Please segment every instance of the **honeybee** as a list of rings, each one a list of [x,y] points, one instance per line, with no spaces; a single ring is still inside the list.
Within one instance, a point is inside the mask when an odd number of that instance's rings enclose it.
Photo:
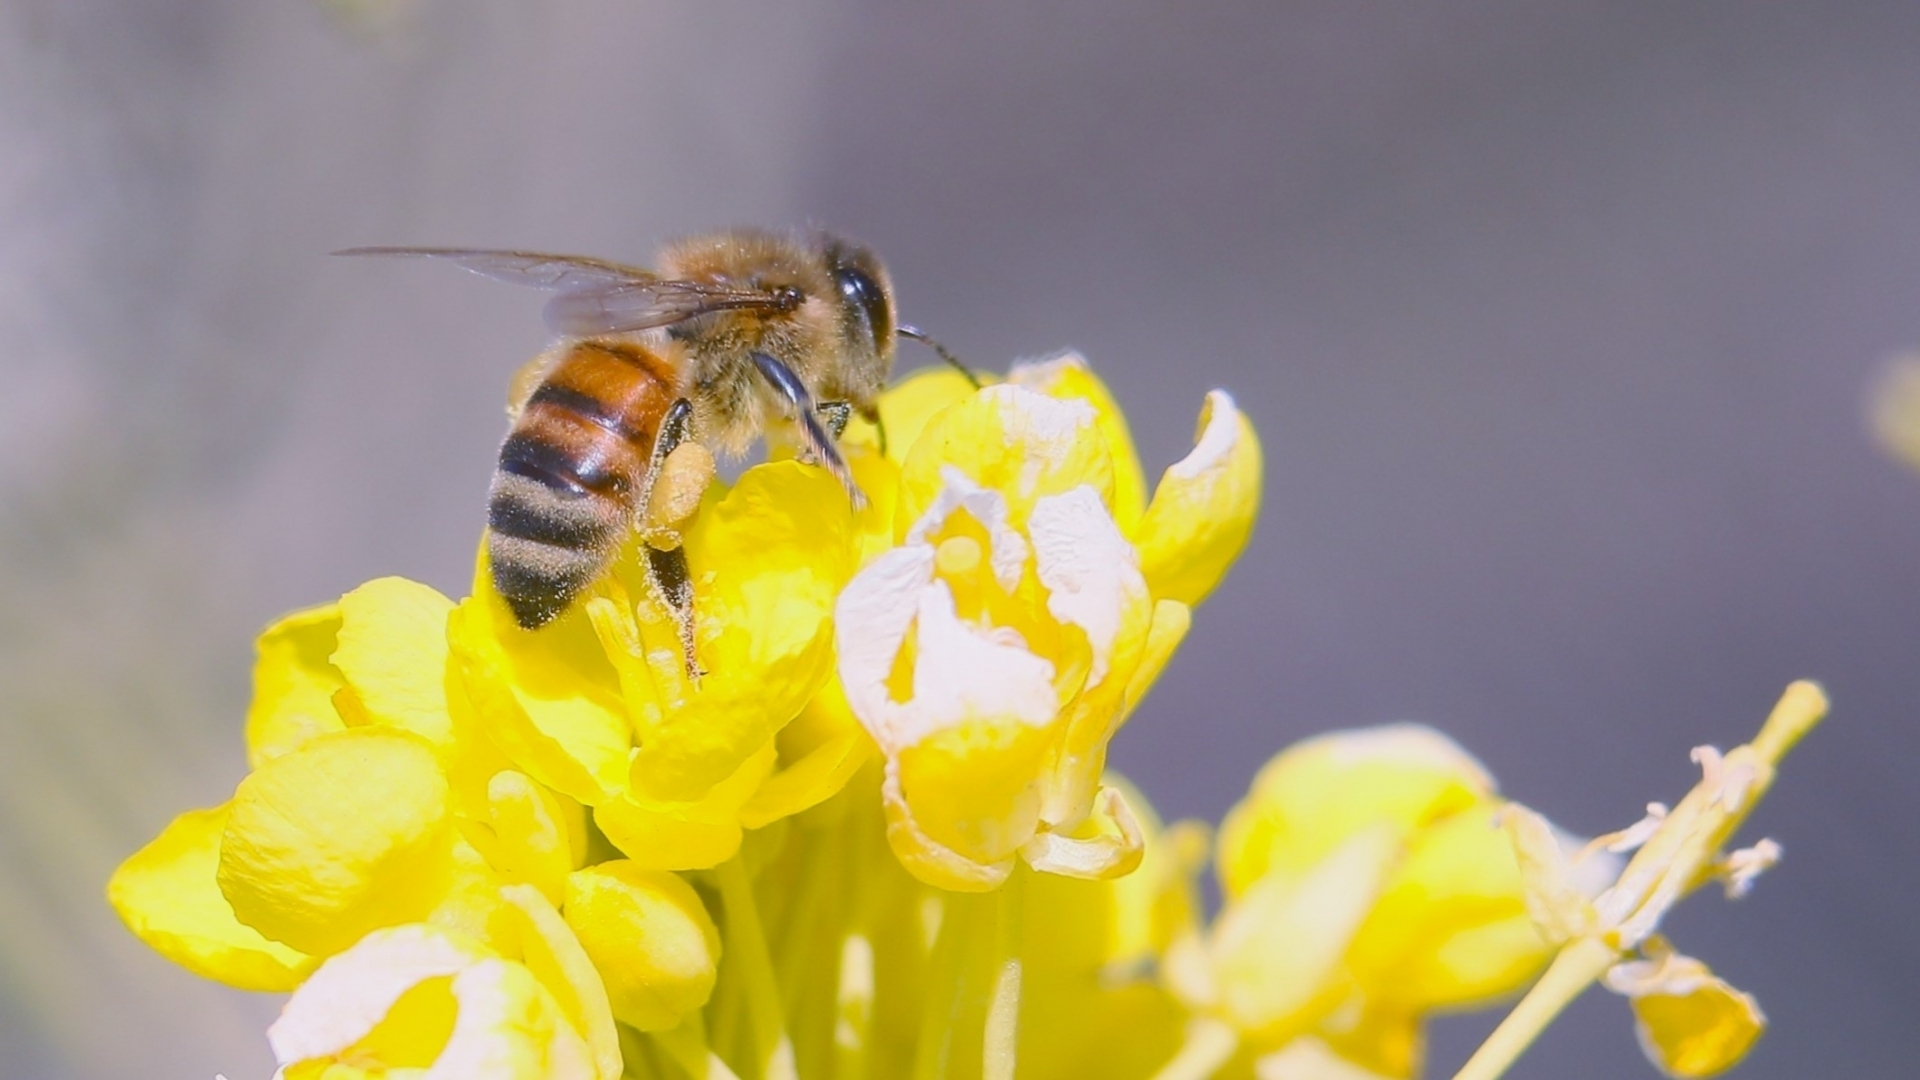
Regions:
[[[652,270],[592,258],[501,250],[389,247],[355,248],[335,254],[422,257],[443,260],[492,279],[550,290],[545,319],[562,339],[516,375],[509,426],[490,489],[487,546],[493,582],[521,628],[537,630],[566,610],[606,569],[630,529],[639,531],[653,592],[677,623],[690,674],[698,674],[693,658],[692,585],[679,537],[714,472],[714,453],[739,454],[771,427],[787,425],[808,457],[837,477],[857,509],[865,501],[835,443],[852,415],[879,424],[877,398],[891,374],[897,336],[924,341],[978,385],[972,373],[918,329],[898,323],[891,279],[872,250],[837,235],[743,229],[688,238],[662,247]]]

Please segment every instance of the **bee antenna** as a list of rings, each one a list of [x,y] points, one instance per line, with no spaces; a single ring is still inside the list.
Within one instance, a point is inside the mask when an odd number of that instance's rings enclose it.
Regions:
[[[958,371],[975,390],[982,388],[982,383],[976,373],[962,362],[941,344],[915,327],[907,325],[899,325],[896,331],[898,336],[917,341],[931,348],[946,363]]]

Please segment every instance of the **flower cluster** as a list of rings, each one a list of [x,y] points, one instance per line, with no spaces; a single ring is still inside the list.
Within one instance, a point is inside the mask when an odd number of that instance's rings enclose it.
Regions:
[[[1673,989],[1705,971],[1660,950],[1641,879],[1575,844],[1499,797],[1485,768],[1437,732],[1405,725],[1311,739],[1275,757],[1213,839],[1198,823],[1162,824],[1143,797],[1105,767],[1107,746],[1161,671],[1251,531],[1261,489],[1261,445],[1225,392],[1206,396],[1194,448],[1149,490],[1122,414],[1083,361],[1070,356],[1025,366],[979,390],[953,371],[915,374],[881,401],[887,441],[856,423],[846,453],[867,501],[856,511],[824,470],[777,459],[709,490],[683,541],[693,584],[696,674],[685,665],[679,627],[652,597],[639,551],[629,548],[566,614],[536,632],[520,629],[493,588],[483,546],[471,595],[457,602],[405,579],[378,579],[262,634],[246,731],[250,773],[222,806],[183,814],[114,874],[108,897],[136,935],[191,971],[241,988],[293,993],[267,1036],[287,1080],[366,1078],[1190,1077],[1403,1078],[1417,1074],[1424,1017],[1496,1000],[1564,961],[1571,942],[1605,941],[1610,985]],[[1694,853],[1717,850],[1737,817],[1682,805]],[[1196,879],[1212,851],[1226,904],[1206,920]],[[1739,876],[1768,859],[1756,851],[1727,864]]]

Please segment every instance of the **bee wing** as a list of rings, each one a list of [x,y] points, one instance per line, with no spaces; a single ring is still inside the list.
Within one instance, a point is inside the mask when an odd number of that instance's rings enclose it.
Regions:
[[[799,299],[789,291],[743,289],[701,281],[663,279],[647,269],[586,257],[507,250],[410,247],[360,247],[334,252],[338,255],[435,258],[448,261],[464,269],[498,281],[544,289],[557,294],[546,305],[545,318],[551,329],[571,336],[590,336],[662,327],[716,311],[749,309],[789,311]]]
[[[658,275],[642,268],[586,257],[508,250],[419,247],[357,247],[334,252],[342,256],[416,257],[444,260],[482,276],[507,283],[560,291],[615,288],[628,284],[658,280]]]
[[[713,312],[731,310],[790,311],[799,299],[790,291],[781,292],[737,288],[690,280],[662,279],[644,282],[632,282],[608,288],[585,288],[560,292],[547,303],[544,316],[550,327],[566,335],[587,336],[632,331],[667,326]]]

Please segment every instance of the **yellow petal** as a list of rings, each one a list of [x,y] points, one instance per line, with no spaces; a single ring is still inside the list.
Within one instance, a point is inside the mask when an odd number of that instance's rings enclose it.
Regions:
[[[564,894],[566,875],[579,865],[568,817],[579,812],[562,804],[562,799],[515,770],[503,770],[489,779],[487,829],[480,834],[488,861],[510,881],[529,882],[555,904]]]
[[[439,903],[447,887],[452,836],[447,784],[431,746],[422,738],[394,728],[354,728],[310,740],[299,749],[270,761],[239,784],[223,834],[217,881],[238,919],[270,938],[316,956],[340,951],[374,928],[417,920]]]
[[[450,994],[450,977],[490,958],[493,954],[468,938],[434,927],[415,924],[375,931],[344,952],[327,960],[294,994],[266,1034],[277,1059],[283,1066],[335,1057],[372,1039],[381,1050],[368,1065],[428,1065],[439,1054],[452,1030],[455,1006]],[[397,1010],[399,1023],[387,1023]]]
[[[1155,601],[1147,640],[1138,664],[1129,677],[1125,694],[1124,713],[1131,714],[1164,670],[1178,646],[1184,639],[1191,625],[1191,607],[1174,600],[1160,599]]]
[[[880,397],[878,405],[887,437],[887,456],[896,463],[903,462],[931,420],[943,410],[971,396],[976,390],[957,370],[943,365],[918,369],[901,378]],[[878,446],[878,439],[874,427],[856,418],[848,429],[847,440]]]
[[[1144,797],[1122,778],[1109,773],[1106,785],[1124,796],[1138,822],[1135,827],[1143,839],[1143,856],[1135,872],[1106,880],[1077,879],[1048,874],[1028,876],[1023,908],[1025,955],[1033,968],[1080,972],[1090,982],[1097,976],[1110,983],[1141,971],[1174,940],[1199,931],[1200,898],[1196,877],[1207,855],[1206,827],[1190,820],[1165,829]]]
[[[1400,838],[1392,827],[1378,826],[1352,836],[1304,875],[1268,874],[1226,905],[1215,925],[1209,947],[1222,1010],[1237,1029],[1261,1040],[1275,1041],[1304,1030],[1348,994],[1341,963],[1347,948],[1384,884],[1401,851]]]
[[[928,834],[920,827],[915,808],[904,795],[894,763],[889,763],[882,785],[882,798],[889,846],[902,867],[919,880],[934,887],[957,892],[980,892],[992,890],[1005,882],[1014,869],[1015,859],[1010,856],[986,863],[968,854],[957,851]]]
[[[707,869],[729,859],[739,850],[743,834],[744,807],[765,782],[774,765],[777,751],[770,742],[743,762],[733,775],[710,788],[701,799],[684,802],[652,799],[638,788],[594,808],[594,820],[606,837],[638,866],[666,870]]]
[[[1253,427],[1224,391],[1210,391],[1201,413],[1199,434],[1192,453],[1166,470],[1133,536],[1141,554],[1141,565],[1155,597],[1172,598],[1194,606],[1213,590],[1248,541],[1258,509],[1262,482],[1262,451]]]
[[[897,751],[899,783],[916,819],[917,828],[938,843],[977,863],[992,864],[1008,859],[1034,836],[1040,813],[1039,776],[1055,740],[1052,732],[1016,716],[984,714],[959,717]]]
[[[1144,855],[1145,837],[1124,794],[1116,788],[1101,786],[1093,802],[1093,811],[1069,831],[1042,830],[1022,847],[1021,856],[1032,868],[1047,874],[1098,880],[1119,878],[1133,874]]]
[[[1125,416],[1103,383],[1080,355],[1068,353],[1045,361],[1016,364],[1008,374],[1008,382],[1061,399],[1085,401],[1095,409],[1097,424],[1108,445],[1114,469],[1114,490],[1111,510],[1122,531],[1132,535],[1145,509],[1145,479]]]
[[[437,1059],[420,1080],[460,1080],[481,1076],[515,1080],[595,1080],[593,1052],[571,1025],[552,997],[524,966],[502,960],[487,960],[454,976],[450,990],[460,1009],[452,1033]]]
[[[741,810],[741,822],[753,830],[813,807],[840,791],[873,755],[874,744],[853,715],[838,677],[833,675],[793,722],[781,729],[777,741],[779,765]]]
[[[1390,823],[1408,832],[1471,807],[1490,796],[1494,783],[1485,768],[1445,735],[1419,725],[1403,724],[1331,733],[1299,742],[1269,761],[1256,778],[1248,797],[1230,811],[1220,828],[1219,857],[1222,882],[1230,895],[1238,893],[1273,868],[1300,873],[1356,832],[1378,823]]]
[[[1603,981],[1609,989],[1629,997],[1635,1014],[1639,1040],[1649,1059],[1667,1075],[1689,1078],[1718,1075],[1743,1058],[1764,1029],[1766,1021],[1754,999],[1718,978],[1702,961],[1675,952],[1664,938],[1655,933],[1641,944],[1642,959],[1621,962],[1606,972]]]
[[[221,836],[229,813],[225,805],[213,809],[190,811],[177,817],[156,838],[121,864],[108,882],[107,898],[129,928],[150,947],[196,974],[242,989],[261,991],[292,990],[318,961],[265,937],[237,920],[215,881]]]
[[[446,620],[454,604],[429,587],[397,576],[370,581],[341,598],[338,643],[330,659],[372,722],[405,728],[429,740],[446,755],[452,753],[453,731],[447,702],[450,673]]]
[[[1348,957],[1349,969],[1372,1000],[1399,1003],[1409,1012],[1474,1005],[1514,992],[1534,977],[1549,959],[1549,947],[1534,928],[1523,901],[1519,870],[1507,838],[1493,822],[1496,808],[1489,803],[1438,822],[1412,836],[1405,856],[1354,941]]]
[[[500,958],[450,932],[421,924],[375,932],[346,952],[329,960],[296,992],[268,1034],[277,1058],[289,1077],[360,1076],[440,1080],[477,1077],[504,1080],[593,1080],[596,1074],[591,1052],[552,996],[525,966]]]
[[[463,836],[457,834],[452,842],[448,883],[440,900],[422,921],[460,934],[503,955],[511,955],[517,950],[520,933],[515,913],[502,896],[502,888],[508,883]]]
[[[698,659],[705,672],[697,686],[688,685],[675,664],[652,666],[661,708],[635,714],[639,750],[632,760],[631,783],[644,798],[696,801],[764,749],[825,682],[832,660],[832,612],[835,597],[853,570],[851,509],[843,489],[823,470],[788,461],[750,468],[718,504],[704,509],[684,543],[694,583]]]
[[[604,979],[615,1018],[645,1032],[675,1027],[685,1015],[707,1003],[716,979],[721,944],[719,934],[695,891],[673,873],[643,869],[621,859],[580,870],[570,876],[564,916]]]
[[[1072,831],[1092,809],[1093,795],[1105,770],[1106,747],[1126,716],[1126,691],[1147,646],[1154,607],[1132,549],[1089,487],[1081,487],[1036,501],[1029,523],[1036,576],[1047,592],[1047,612],[1064,627],[1079,631],[1088,647],[1089,669],[1080,691],[1068,702],[1063,714],[1056,760],[1043,795],[1042,818],[1056,832]]]
[[[997,491],[1006,499],[1015,527],[1023,526],[1036,500],[1084,485],[1091,487],[1103,502],[1112,505],[1115,467],[1092,406],[1081,400],[1061,400],[1011,385],[989,387],[939,414],[914,446],[903,467],[900,509],[896,517],[896,532],[902,535],[932,507],[949,485],[946,470],[953,469],[976,485]]]
[[[256,768],[319,734],[340,730],[344,725],[335,710],[331,698],[345,683],[328,658],[335,648],[342,617],[337,602],[297,612],[281,618],[260,635],[253,673],[253,697],[245,720],[249,767]]]
[[[895,458],[883,457],[876,451],[860,447],[850,447],[847,454],[847,461],[856,483],[867,499],[867,505],[854,514],[853,531],[854,567],[863,566],[896,543],[894,528],[900,489],[900,466]]]
[[[485,735],[521,770],[540,782],[589,806],[624,790],[632,736],[617,677],[579,604],[537,632],[520,629],[493,588],[483,551],[472,597],[460,603],[447,624],[451,647],[476,718]]]
[[[582,946],[553,903],[530,885],[514,885],[502,889],[503,898],[520,913],[522,926],[520,960],[550,993],[574,1028],[589,1046],[600,1080],[618,1080],[624,1067],[614,1020],[603,981]]]
[[[1692,1078],[1714,1076],[1730,1068],[1746,1055],[1765,1028],[1765,1019],[1755,999],[1710,974],[1673,993],[1648,994],[1632,998],[1640,1044],[1650,1060],[1670,1076]]]

